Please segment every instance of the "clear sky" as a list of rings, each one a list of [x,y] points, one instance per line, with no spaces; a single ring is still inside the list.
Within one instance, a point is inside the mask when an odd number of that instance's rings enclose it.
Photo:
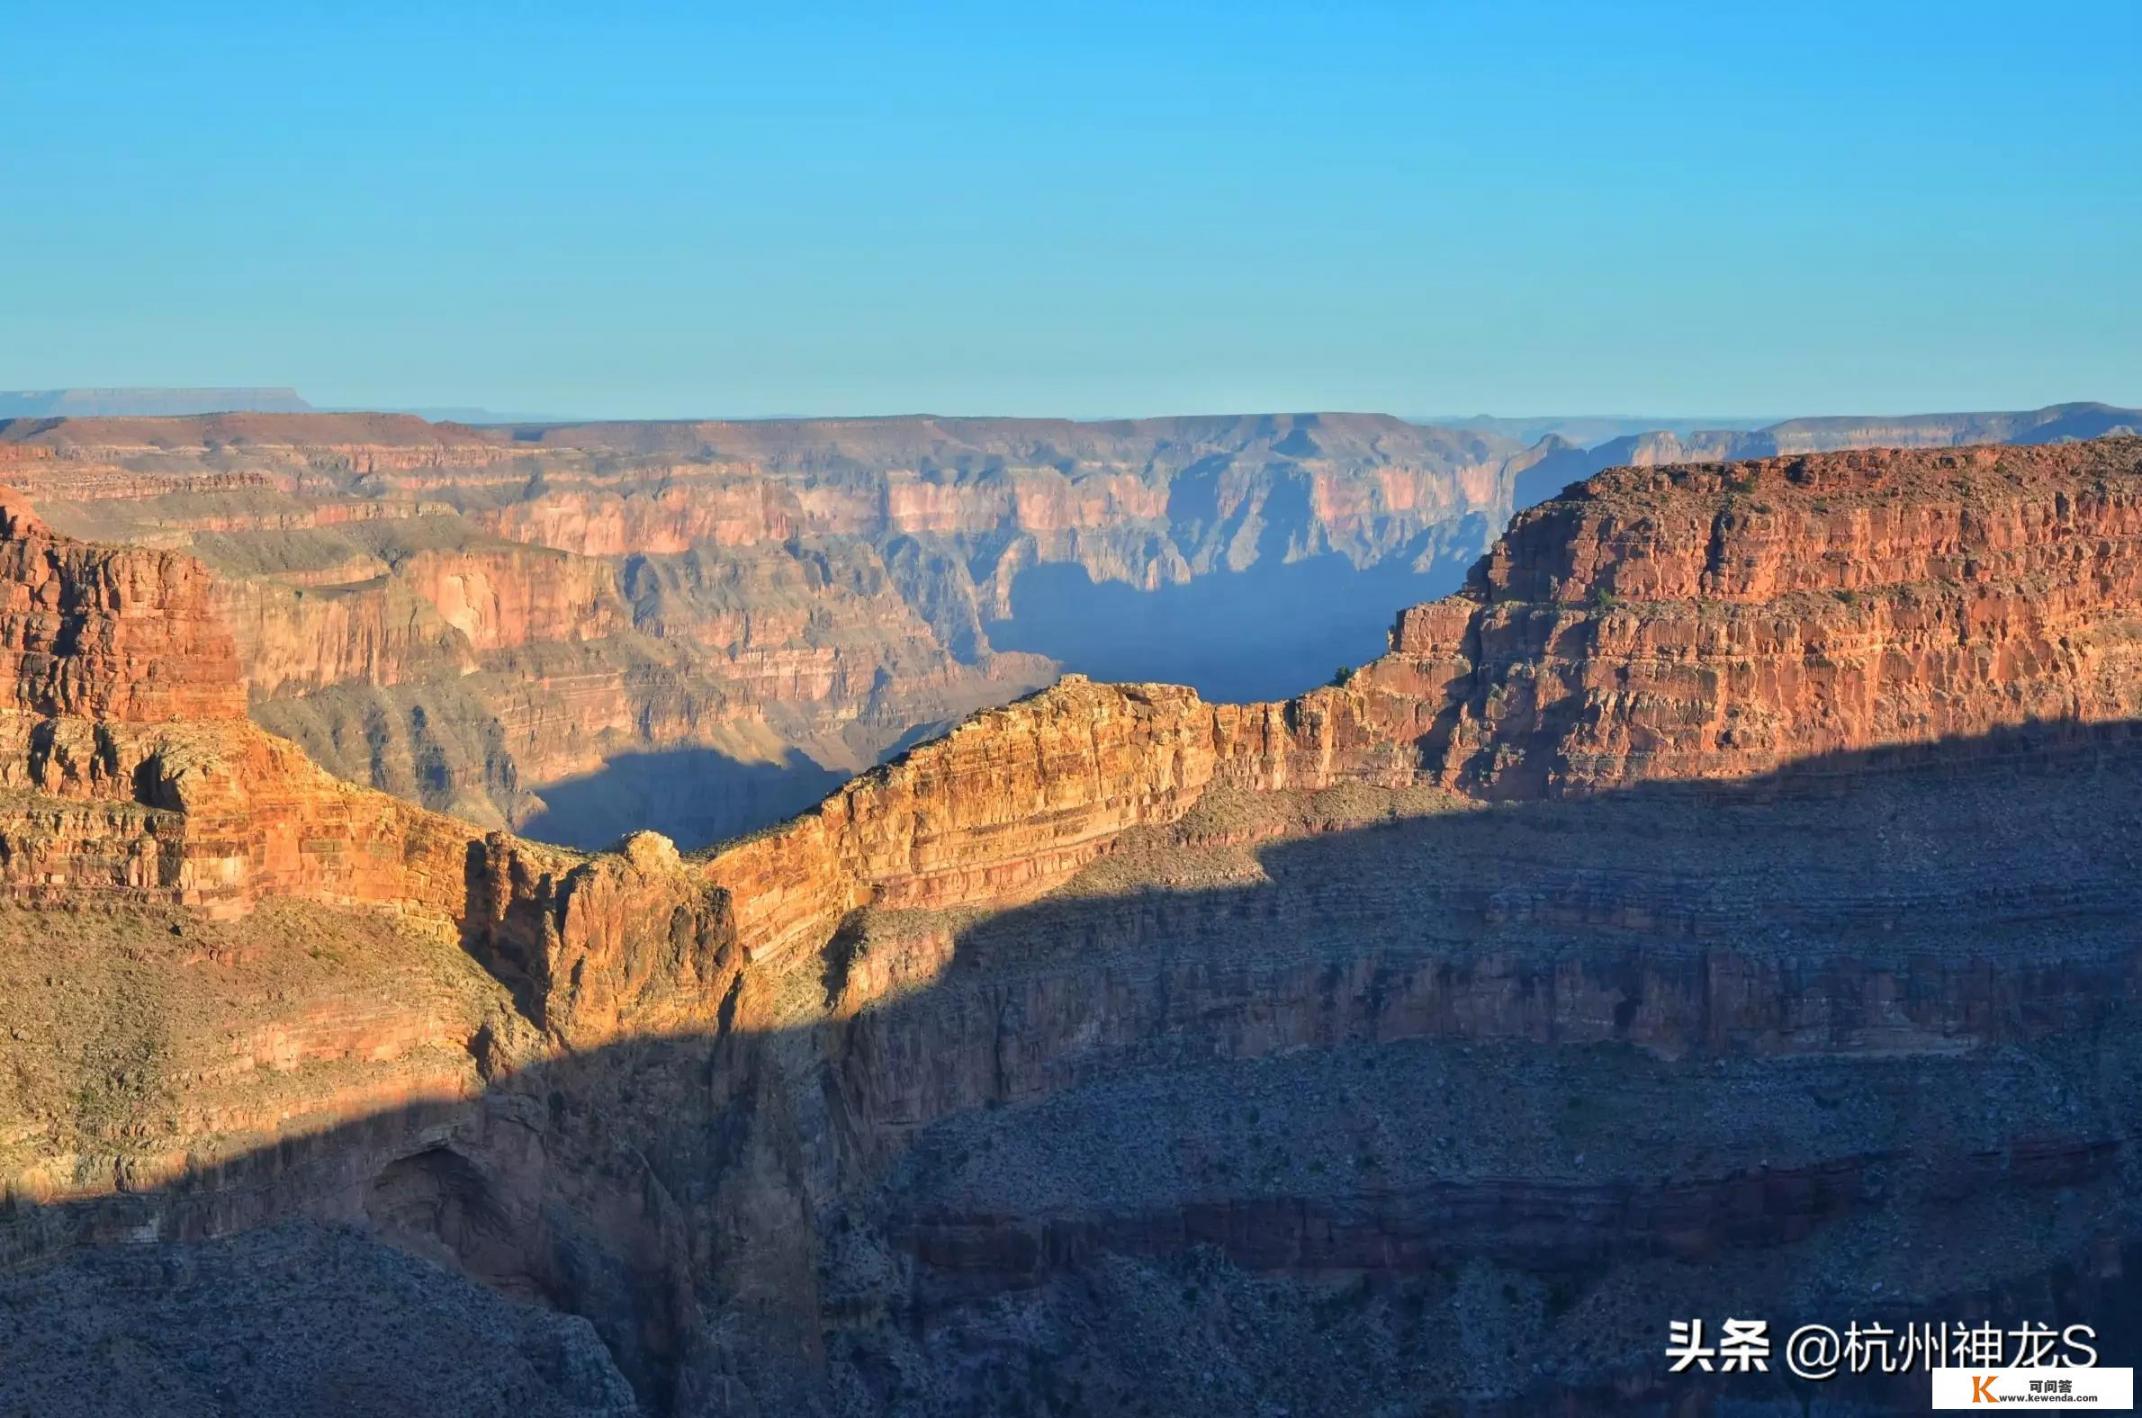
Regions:
[[[1172,5],[164,5],[6,3],[10,56],[0,87],[0,386],[291,383],[322,404],[449,405],[594,416],[942,411],[1089,415],[1317,407],[1427,412],[1819,413],[2018,407],[2071,398],[2142,401],[2142,3],[2080,3]]]

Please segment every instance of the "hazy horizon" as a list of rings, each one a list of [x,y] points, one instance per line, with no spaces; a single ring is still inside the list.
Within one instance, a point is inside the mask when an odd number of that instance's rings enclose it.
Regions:
[[[1638,431],[1751,430],[1794,420],[1814,418],[1900,418],[2029,411],[2049,407],[2092,405],[2124,409],[2142,406],[2142,399],[2062,398],[2042,404],[1998,403],[1975,407],[1809,409],[1757,414],[1652,411],[1641,413],[1589,410],[1506,413],[1407,413],[1395,409],[1306,407],[1154,409],[1149,411],[1068,414],[1054,411],[930,409],[788,411],[746,414],[717,411],[678,411],[633,415],[587,414],[571,410],[513,411],[450,404],[398,405],[343,403],[317,398],[291,385],[265,385],[223,390],[195,385],[133,386],[87,384],[0,390],[0,420],[24,417],[186,417],[239,412],[412,415],[433,422],[507,424],[602,422],[788,422],[913,419],[1062,421],[1096,423],[1263,416],[1377,416],[1429,427],[1487,429],[1535,442],[1532,426],[1613,425],[1608,437]],[[238,402],[226,404],[197,401],[178,408],[115,412],[99,404],[79,411],[55,407],[20,413],[16,401],[37,396],[157,396],[219,392],[293,395],[305,408]]]

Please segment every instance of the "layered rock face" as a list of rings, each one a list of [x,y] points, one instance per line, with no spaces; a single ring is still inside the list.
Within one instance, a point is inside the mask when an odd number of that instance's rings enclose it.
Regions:
[[[1014,582],[1036,565],[1075,565],[1094,580],[1156,589],[1257,566],[1339,556],[1355,566],[1461,567],[1506,514],[1516,445],[1360,415],[1111,422],[919,419],[472,429],[396,416],[231,414],[194,419],[22,421],[0,430],[0,476],[21,484],[55,525],[81,536],[189,549],[219,573],[218,609],[235,634],[256,721],[294,739],[337,774],[491,826],[523,825],[591,846],[649,824],[707,841],[805,805],[829,772],[852,773],[923,731],[1046,683],[1055,668],[1035,654],[999,652],[987,627],[1012,614]],[[651,824],[632,813],[650,771],[700,779],[696,793]]]
[[[226,719],[243,713],[233,644],[211,609],[208,578],[197,563],[186,557],[86,546],[54,538],[16,493],[0,488],[0,581],[8,595],[0,616],[0,703],[18,713],[69,715],[133,723],[189,718]]]
[[[1422,676],[1449,686],[1428,744],[1440,781],[1497,794],[1573,790],[1653,779],[1743,776],[1818,753],[1982,735],[2002,726],[2096,724],[2137,715],[2138,536],[2142,535],[2134,440],[2079,445],[1930,453],[1847,453],[1729,465],[1611,472],[1519,517],[1459,598],[1402,615],[1392,659],[1366,670],[1367,689],[1413,694]]]
[[[17,423],[0,432],[0,475],[23,487],[62,531],[190,550],[217,571],[216,610],[234,632],[255,721],[296,740],[333,772],[490,827],[513,826],[591,847],[650,824],[695,844],[762,824],[922,733],[1048,681],[1053,666],[993,642],[1107,656],[1109,637],[1062,627],[1024,639],[1016,587],[1054,567],[1089,585],[1133,587],[1163,607],[1177,588],[1224,582],[1272,611],[1291,595],[1276,569],[1327,564],[1396,570],[1414,593],[1472,559],[1510,508],[1516,479],[1556,481],[1614,451],[1535,446],[1364,415],[1117,421],[911,419],[470,429],[391,415],[255,415]],[[1882,423],[1803,420],[1751,434],[1631,443],[1619,456],[1638,465],[1890,437],[1939,444],[1968,434],[2049,439],[2120,414],[2081,407],[2024,414]],[[1039,623],[1139,612],[1050,582],[1025,609]],[[1210,634],[1208,596],[1172,623],[1184,635]],[[1314,625],[1289,652],[1316,654]]]
[[[338,782],[310,763],[296,746],[249,725],[236,652],[209,573],[191,557],[161,550],[94,546],[56,535],[0,493],[0,594],[7,608],[0,630],[7,700],[0,704],[0,785],[11,791],[0,813],[0,880],[18,900],[65,903],[101,897],[130,904],[173,903],[233,916],[271,897],[404,903],[460,914],[468,831],[406,804]]]
[[[2142,443],[2113,440],[2071,447],[1836,455],[1735,465],[1612,472],[1519,517],[1459,595],[1400,614],[1388,656],[1288,705],[1208,706],[1180,688],[1094,686],[1073,677],[1041,697],[981,717],[894,767],[865,777],[795,824],[718,857],[709,870],[745,904],[748,939],[770,950],[860,904],[944,906],[1027,894],[1061,881],[1126,827],[1176,820],[1215,779],[1252,788],[1321,789],[1349,779],[1390,787],[1433,786],[1496,799],[1570,794],[1651,781],[1749,777],[1821,755],[1974,739],[2025,726],[2041,737],[2142,717]],[[818,895],[794,889],[798,882],[840,883]]]
[[[1179,688],[1066,681],[919,745],[792,821],[705,856],[647,834],[594,858],[474,830],[310,771],[291,747],[235,720],[158,727],[153,772],[124,720],[41,708],[23,740],[83,743],[94,808],[192,863],[232,863],[218,922],[166,895],[6,877],[18,899],[109,902],[67,914],[56,950],[113,980],[77,998],[27,951],[8,957],[22,1058],[78,1033],[103,1041],[78,1066],[118,1090],[21,1069],[9,1175],[41,1202],[0,1222],[8,1254],[28,1261],[131,1235],[190,1245],[284,1217],[351,1224],[507,1296],[586,1318],[647,1412],[1371,1412],[1429,1405],[1472,1411],[1801,1411],[1798,1394],[1668,1381],[1657,1358],[1668,1318],[1755,1311],[1788,1323],[1997,1317],[2095,1321],[2134,1312],[2125,1258],[2142,1233],[2127,1120],[2142,1103],[2135,853],[2142,848],[2135,539],[2142,443],[1852,455],[1612,472],[1519,519],[1457,596],[1401,614],[1388,656],[1288,704],[1212,705]],[[1822,1396],[1843,1411],[1885,1411],[1897,1395],[1864,1384]],[[23,812],[48,814],[78,801],[24,777]]]

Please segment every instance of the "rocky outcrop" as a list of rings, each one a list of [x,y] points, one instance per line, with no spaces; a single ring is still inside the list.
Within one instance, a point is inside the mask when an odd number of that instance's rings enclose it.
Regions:
[[[918,745],[788,823],[703,855],[645,833],[594,857],[487,834],[316,771],[294,747],[235,718],[135,723],[91,690],[25,707],[0,818],[0,883],[17,903],[98,903],[115,935],[11,984],[32,1127],[0,1139],[11,1175],[48,1206],[0,1219],[5,1253],[24,1260],[127,1235],[193,1242],[291,1215],[354,1222],[490,1287],[587,1317],[645,1406],[663,1411],[1118,1410],[1155,1391],[1182,1411],[1238,1411],[1261,1390],[1346,1408],[1487,1397],[1527,1412],[1598,1391],[1652,1394],[1665,1307],[1869,1303],[1969,1315],[2026,1295],[2051,1318],[2074,1313],[2078,1273],[2107,1285],[2141,1226],[2126,1119],[2142,1104],[2136,922],[2136,537],[2142,444],[1836,456],[1608,473],[1520,519],[1458,595],[1402,614],[1388,656],[1286,704],[1214,705],[1181,688],[1066,680]],[[36,981],[97,963],[95,1091],[32,1066],[51,1050]],[[538,603],[465,590],[461,639]],[[1430,1371],[1413,1362],[1449,1332],[1480,1351]],[[1151,1355],[1151,1332],[1192,1335],[1195,1363]],[[41,533],[51,567],[108,555]],[[117,631],[85,624],[68,643],[105,646]],[[1507,1362],[1522,1340],[1548,1367]],[[1954,1234],[2004,1238],[1960,1254]]]
[[[742,961],[731,896],[686,867],[672,842],[658,834],[643,831],[624,840],[615,852],[580,862],[493,834],[470,869],[473,897],[465,924],[466,935],[496,974],[513,984],[533,1021],[575,1045],[704,1024],[734,984]]]
[[[1069,879],[1128,829],[1179,821],[1214,782],[1255,790],[1430,785],[1504,798],[1573,793],[1644,781],[1753,777],[1800,757],[2128,719],[2139,711],[2133,629],[2142,606],[2132,546],[2142,526],[2138,444],[2115,442],[2059,448],[1858,455],[1610,474],[1520,518],[1461,595],[1401,615],[1389,657],[1288,705],[1212,706],[1179,687],[1096,685],[1078,678],[972,721],[843,788],[810,813],[691,867],[725,898],[729,924],[692,926],[694,962],[731,937],[754,958],[817,947],[852,910],[960,907],[1026,899]],[[158,880],[187,901],[245,903],[270,895],[419,902],[462,918],[473,832],[314,776],[287,744],[234,726],[231,647],[215,627],[206,577],[182,556],[80,547],[19,519],[6,548],[19,603],[54,609],[16,619],[18,701],[44,722],[19,729],[15,781],[49,795],[131,804],[139,847],[78,855],[107,887]],[[499,649],[541,609],[558,633],[601,626],[602,600],[587,584],[482,575],[436,559],[419,572],[462,639]],[[577,924],[560,856],[522,874],[521,894],[555,894],[557,942],[514,963],[546,995],[582,967],[537,961],[561,948],[597,960],[627,937]],[[134,723],[190,705],[217,727],[138,733]],[[15,860],[77,860],[55,808],[41,808],[50,846]],[[174,818],[185,826],[179,861],[166,860]]]
[[[1519,518],[1459,596],[1401,614],[1389,656],[1287,705],[1209,706],[1179,687],[1094,685],[1072,676],[1040,696],[985,715],[848,786],[799,820],[713,858],[707,871],[737,899],[740,934],[755,953],[822,939],[842,914],[864,904],[935,907],[1017,899],[1062,882],[1128,827],[1178,820],[1215,779],[1254,788],[1323,788],[1340,781],[1439,786],[1500,798],[1583,792],[1644,781],[1747,778],[1825,754],[1936,743],[2032,725],[2040,733],[2141,717],[2142,443],[2114,443],[1932,454],[1844,454],[1743,465],[1612,473]]]
[[[1367,668],[1356,682],[1365,694],[1415,699],[1426,679],[1446,686],[1422,748],[1438,781],[1499,795],[1583,790],[1642,780],[1740,777],[1827,752],[1985,735],[1996,728],[2101,723],[2141,713],[2134,628],[2142,608],[2136,541],[2142,530],[2142,443],[2110,440],[2062,447],[1831,454],[1724,466],[1612,471],[1520,516],[1456,600],[1406,612],[1394,633],[1394,656]]]
[[[332,771],[494,827],[538,822],[560,831],[545,790],[563,786],[565,804],[626,791],[647,755],[671,754],[679,776],[711,768],[699,796],[736,802],[714,836],[762,825],[742,784],[784,762],[852,773],[922,732],[1045,684],[1055,667],[1038,655],[999,652],[989,627],[1015,614],[1014,584],[1035,566],[1076,565],[1094,580],[1152,589],[1315,557],[1428,569],[1472,558],[1507,507],[1515,446],[1371,416],[1312,415],[1115,422],[911,419],[473,429],[387,415],[222,414],[198,419],[82,420],[13,424],[0,433],[0,465],[63,530],[193,551],[219,573],[218,606],[237,638],[256,721],[298,740]]]
[[[1355,415],[1101,423],[920,419],[758,424],[592,425],[497,431],[378,416],[229,415],[199,420],[79,421],[10,429],[0,456],[60,523],[195,549],[220,573],[214,597],[247,669],[252,715],[339,773],[491,827],[564,822],[548,805],[630,793],[636,757],[674,752],[679,774],[715,767],[701,797],[733,796],[737,812],[688,842],[758,825],[744,782],[787,761],[843,773],[867,766],[918,731],[1028,691],[1051,676],[1040,658],[997,653],[990,627],[1013,615],[1019,578],[1052,564],[1150,591],[1308,557],[1429,567],[1472,556],[1513,496],[1512,479],[1559,486],[1596,454],[1550,442],[1523,452],[1489,439]],[[1707,712],[1633,682],[1629,741],[1568,745],[1586,764],[1492,768],[1483,738],[1538,693],[1543,714],[1582,714],[1609,686],[1472,685],[1478,701],[1437,729],[1435,674],[1483,675],[1463,644],[1471,613],[1437,608],[1411,617],[1407,646],[1448,620],[1453,638],[1407,667],[1385,663],[1360,684],[1395,692],[1357,726],[1350,702],[1304,707],[1331,718],[1315,754],[1371,752],[1379,780],[1406,781],[1425,752],[1443,780],[1596,774],[1599,756],[1640,761],[1656,714]],[[1887,586],[1910,568],[1883,569],[1881,539],[1941,532],[1885,525],[1874,488],[1835,496],[1762,472],[1762,489],[1707,490],[1683,462],[1897,434],[1904,424],[1802,421],[1753,434],[1644,435],[1619,454],[1679,481],[1650,536],[1730,541],[1722,556],[1852,558],[1866,538],[1867,575]],[[1506,556],[1531,557],[1521,538],[1599,540],[1591,554],[1626,561],[1627,587],[1592,586],[1571,566],[1557,591],[1481,581],[1493,654],[1529,662],[1595,631],[1610,637],[1638,622],[1590,614],[1617,596],[1634,608],[1660,574],[1659,607],[1692,604],[1726,573],[1639,567],[1629,528],[1571,527],[1522,524]],[[1842,572],[1823,585],[1749,582],[1751,596],[1830,595],[1838,605],[1787,609],[1822,654],[1883,655],[1912,633],[1937,642],[1963,608],[1893,602],[1878,610]],[[2106,411],[1908,421],[1913,440],[1938,444],[1978,430],[2014,439],[2055,438]],[[1752,601],[1667,632],[1672,609],[1645,611],[1646,636],[1761,638]],[[1710,736],[1795,743],[1794,729],[1739,709]],[[1634,642],[1601,646],[1600,663],[1684,652]],[[1582,493],[1598,517],[1651,490]],[[1814,695],[1873,694],[1843,670]],[[2046,716],[2049,700],[1988,721]],[[1849,746],[1862,736],[1840,728],[1818,742]],[[1929,683],[1968,667],[1927,664]],[[2009,576],[1997,559],[1971,575]]]
[[[1031,896],[1066,879],[1128,828],[1180,818],[1210,782],[1222,758],[1213,708],[1179,686],[1098,686],[1073,675],[1042,694],[973,717],[944,736],[852,782],[801,818],[712,856],[704,870],[734,901],[739,935],[754,958],[820,945],[845,914],[863,905],[942,907]]]
[[[20,898],[42,902],[102,897],[181,903],[230,914],[268,897],[412,903],[459,910],[464,832],[402,803],[334,781],[295,748],[247,724],[237,654],[206,569],[187,556],[164,551],[94,546],[54,535],[28,514],[0,504],[0,594],[7,604],[0,656],[10,698],[0,707],[0,784],[15,790],[0,818],[0,881]]]
[[[87,546],[52,536],[14,493],[0,489],[0,631],[0,706],[18,713],[78,716],[133,724],[178,719],[227,719],[243,713],[234,652],[228,633],[213,614],[207,577],[192,559],[160,552]]]

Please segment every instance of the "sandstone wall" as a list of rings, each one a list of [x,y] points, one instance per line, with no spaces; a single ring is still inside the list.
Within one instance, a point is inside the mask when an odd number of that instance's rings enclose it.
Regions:
[[[1612,471],[1518,518],[1455,601],[1405,612],[1394,634],[1394,655],[1362,672],[1361,688],[1411,699],[1425,676],[1448,685],[1450,700],[1422,742],[1428,769],[1446,782],[1498,795],[1577,791],[1654,778],[1733,778],[1826,753],[1983,735],[2000,727],[2099,723],[2142,714],[2136,627],[2142,620],[2142,444],[2120,439],[2053,447],[1829,454],[1740,464]]]
[[[1398,787],[1425,781],[1501,797],[1578,792],[1643,780],[1745,777],[1809,755],[2137,716],[2142,445],[2115,441],[2066,447],[1824,457],[1610,473],[1520,518],[1459,596],[1402,614],[1387,658],[1285,705],[1211,706],[1180,687],[1094,685],[1073,677],[1047,692],[975,719],[846,786],[809,814],[676,872],[698,874],[726,904],[691,899],[689,936],[776,958],[822,943],[857,906],[941,908],[1023,899],[1063,882],[1129,828],[1177,820],[1219,779],[1255,788],[1319,788],[1346,778]],[[58,644],[61,604],[74,606],[73,656],[22,650],[18,696],[52,721],[19,729],[11,780],[41,792],[120,800],[184,815],[181,846],[164,818],[125,852],[80,855],[100,881],[158,881],[185,899],[240,907],[264,893],[413,902],[471,921],[472,859],[550,915],[548,923],[503,932],[511,902],[496,903],[484,927],[542,997],[574,989],[568,957],[622,972],[619,985],[584,984],[570,1013],[614,1021],[639,994],[642,965],[608,958],[661,951],[611,928],[592,904],[623,889],[566,886],[580,858],[515,847],[475,849],[475,832],[319,778],[289,746],[262,735],[144,739],[115,731],[128,717],[195,702],[232,717],[230,648],[213,635],[205,577],[184,557],[83,548],[35,531],[7,543],[23,646]],[[468,625],[454,633],[500,645],[537,610],[560,633],[605,613],[596,583],[506,578],[511,590],[444,557],[425,568],[426,585]],[[73,860],[58,846],[17,860]]]
[[[1037,564],[1076,563],[1093,578],[1152,590],[1263,562],[1339,553],[1361,566],[1471,558],[1509,505],[1510,479],[1527,455],[1513,445],[1369,415],[1305,415],[1075,424],[1061,421],[901,419],[470,429],[393,416],[241,414],[193,419],[63,420],[11,425],[0,438],[0,468],[24,482],[54,525],[78,535],[194,550],[218,570],[217,606],[235,631],[257,721],[298,739],[333,771],[490,826],[522,824],[544,810],[543,789],[604,772],[633,754],[707,748],[757,765],[798,753],[833,771],[860,769],[915,733],[1044,684],[1054,668],[1036,656],[996,653],[987,625],[1011,614],[1014,581]]]
[[[984,714],[842,789],[814,811],[692,867],[726,904],[691,899],[689,936],[775,958],[823,942],[857,906],[941,908],[1027,898],[1065,880],[1129,828],[1177,820],[1219,778],[1256,788],[1433,782],[1498,796],[1574,792],[1648,779],[1746,777],[1813,754],[1969,736],[2016,724],[2092,722],[2137,716],[2142,510],[2134,442],[2052,448],[1825,457],[1610,473],[1520,518],[1459,596],[1400,616],[1389,657],[1286,705],[1210,706],[1180,687],[1094,685],[1074,677],[1039,696]],[[185,557],[69,544],[22,519],[7,542],[17,722],[8,780],[39,793],[132,803],[142,813],[122,852],[80,846],[108,824],[64,823],[48,807],[21,820],[13,862],[46,893],[70,873],[237,910],[266,894],[409,902],[471,921],[472,860],[555,918],[498,940],[542,997],[577,991],[570,1013],[613,1022],[640,986],[607,906],[621,886],[566,885],[578,858],[476,844],[474,832],[323,778],[286,743],[236,728],[233,648],[217,627],[207,578]],[[599,581],[538,577],[512,552],[496,565],[434,557],[416,579],[461,640],[500,648],[534,623],[567,635],[609,614]],[[121,726],[181,711],[226,727],[142,736]],[[576,986],[567,958],[599,962]],[[499,901],[485,930],[515,914]]]
[[[196,1184],[86,1212],[77,1237],[217,1234],[295,1212],[370,1219],[490,1283],[588,1314],[643,1386],[719,1350],[702,1375],[824,1361],[828,1332],[860,1344],[930,1326],[967,1291],[994,1299],[1107,1253],[1170,1255],[1201,1241],[1261,1271],[1432,1272],[1447,1257],[1597,1272],[1600,1235],[1686,1260],[1899,1214],[1954,1231],[1949,1183],[2003,1204],[2087,1194],[2063,1214],[2100,1216],[2126,1144],[2099,1124],[2131,1113],[2131,773],[2078,753],[2051,784],[1856,780],[1842,843],[1819,801],[1758,812],[1774,789],[1604,793],[1658,779],[1752,779],[1807,751],[1886,749],[2012,725],[2049,731],[2135,718],[2137,443],[2019,452],[1892,455],[1609,474],[1520,522],[1463,594],[1401,615],[1388,657],[1288,703],[1214,707],[1182,688],[1066,681],[923,744],[782,827],[693,859],[648,834],[592,857],[492,834],[338,781],[237,716],[230,648],[181,631],[214,596],[185,556],[87,547],[11,521],[0,562],[19,601],[14,700],[0,719],[0,892],[31,904],[154,903],[232,916],[277,901],[396,907],[435,936],[514,998],[381,1005],[355,1026],[328,991],[237,1031],[239,1054],[311,1064],[361,1053],[336,1098],[382,1115],[303,1142],[269,1090],[229,1110],[261,1147]],[[462,641],[523,615],[566,629],[577,591],[475,591],[461,582]],[[139,1168],[22,1170],[48,1198],[179,1177],[194,1155],[178,1144]],[[1370,809],[1239,826],[1221,809],[1335,785]],[[220,683],[205,715],[169,720],[121,688],[124,666],[152,684]],[[1995,1118],[1983,1100],[2031,1098],[2064,1067],[2075,1082],[2057,1104]],[[1360,794],[1358,782],[1529,802],[1462,806],[1441,793]],[[1899,1137],[1932,1181],[1891,1191]],[[1686,1115],[1699,1121],[1662,1153],[1651,1133]],[[349,928],[367,952],[379,914]]]
[[[0,490],[0,697],[0,705],[22,712],[139,722],[176,719],[228,719],[244,713],[232,642],[213,612],[207,575],[191,558],[160,552],[90,546],[51,536],[12,492]]]
[[[847,785],[810,813],[709,858],[705,874],[733,900],[739,936],[755,958],[819,944],[846,912],[869,902],[891,907],[958,905],[1035,894],[1067,878],[1128,827],[1178,818],[1212,780],[1225,755],[1219,714],[1186,689],[1172,686],[1101,686],[1072,675],[1038,696],[978,714],[942,737]]]
[[[754,952],[777,953],[828,934],[842,913],[863,904],[940,907],[1017,899],[1063,881],[1128,827],[1178,819],[1217,776],[1256,787],[1318,788],[1346,778],[1394,786],[1426,781],[1502,797],[1589,791],[1649,779],[1740,778],[1827,753],[1978,737],[2010,726],[2079,724],[2142,717],[2142,444],[2119,443],[1929,454],[1860,454],[1602,475],[1570,497],[1522,515],[1460,596],[1401,614],[1388,657],[1287,705],[1210,706],[1178,687],[1092,685],[1073,677],[1035,698],[986,714],[847,787],[806,817],[711,859],[707,872],[736,898],[739,935]]]

